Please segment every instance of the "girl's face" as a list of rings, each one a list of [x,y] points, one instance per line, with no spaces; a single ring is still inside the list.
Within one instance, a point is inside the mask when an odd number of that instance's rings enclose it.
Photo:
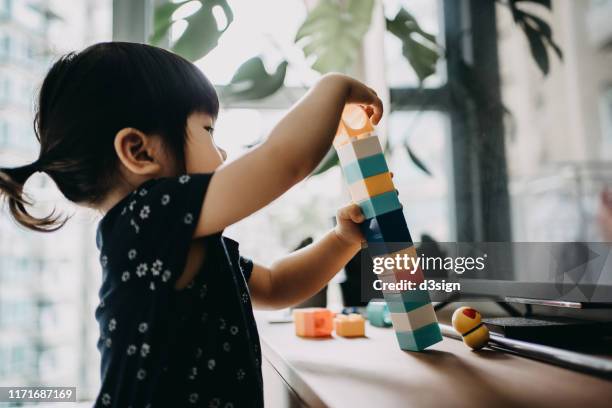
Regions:
[[[185,164],[187,173],[210,173],[215,171],[225,160],[227,156],[226,152],[215,144],[213,137],[214,123],[213,117],[205,113],[193,113],[188,117],[186,126],[187,138],[185,148]]]

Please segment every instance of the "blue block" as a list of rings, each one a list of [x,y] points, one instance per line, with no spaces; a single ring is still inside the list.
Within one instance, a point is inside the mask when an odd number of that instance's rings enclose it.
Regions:
[[[383,295],[386,302],[391,313],[403,313],[408,312],[430,303],[430,297],[428,291],[418,290],[412,291],[404,291],[400,293],[395,293],[383,292]]]
[[[408,351],[421,351],[430,346],[443,340],[438,323],[436,322],[420,328],[414,331],[406,332],[396,332],[396,336],[401,349]]]
[[[378,215],[382,215],[389,212],[403,208],[400,202],[396,191],[391,191],[369,198],[358,203],[366,219],[372,218]]]
[[[396,252],[412,245],[412,240],[401,208],[393,211],[367,219],[360,225],[360,229],[368,243],[368,252],[373,256]]]
[[[389,170],[385,158],[383,154],[376,154],[376,155],[365,157],[351,163],[343,167],[345,177],[349,185],[359,180],[379,174],[389,172]]]

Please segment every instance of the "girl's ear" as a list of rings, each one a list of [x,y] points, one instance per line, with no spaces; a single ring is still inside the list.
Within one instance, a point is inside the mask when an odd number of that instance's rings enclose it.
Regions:
[[[160,151],[157,147],[153,137],[148,136],[139,130],[134,128],[122,128],[116,135],[114,141],[114,147],[117,155],[121,163],[131,172],[138,175],[145,176],[158,175],[162,169],[161,161],[159,155]]]

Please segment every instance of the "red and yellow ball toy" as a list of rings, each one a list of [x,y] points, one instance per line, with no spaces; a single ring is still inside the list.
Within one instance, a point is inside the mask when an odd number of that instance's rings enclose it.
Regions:
[[[465,344],[474,350],[480,349],[488,343],[489,339],[489,332],[486,326],[485,327],[481,320],[481,314],[476,310],[470,307],[460,307],[453,313],[452,320],[452,324],[455,329],[462,337]]]

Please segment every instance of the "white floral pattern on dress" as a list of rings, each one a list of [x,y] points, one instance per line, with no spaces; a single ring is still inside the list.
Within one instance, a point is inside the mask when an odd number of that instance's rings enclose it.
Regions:
[[[141,219],[147,219],[149,216],[151,211],[149,206],[148,205],[144,205],[139,214]]]
[[[108,326],[108,330],[110,331],[114,331],[116,329],[116,325],[117,325],[116,319],[113,318],[109,320]]]
[[[139,369],[137,373],[137,379],[140,380],[144,380],[146,376],[146,370],[143,369]]]
[[[122,275],[122,278],[121,278],[123,282],[125,282],[129,280],[130,276],[130,272],[128,271],[124,271]]]
[[[101,398],[101,400],[102,404],[106,406],[110,405],[111,401],[111,397],[108,393],[104,393]]]
[[[128,259],[133,260],[136,258],[137,254],[137,253],[136,249],[130,249],[128,253]]]
[[[160,273],[163,267],[163,263],[161,260],[157,259],[152,265],[151,267],[151,271],[153,276],[158,276]]]
[[[141,333],[145,333],[148,329],[148,324],[145,322],[143,322],[139,324],[138,331]]]
[[[193,215],[191,213],[187,213],[184,217],[184,223],[189,225],[190,224],[193,222]]]
[[[129,356],[133,355],[135,354],[137,349],[135,345],[131,344],[132,345],[129,345],[126,351]]]
[[[143,343],[141,347],[140,353],[142,357],[147,357],[147,356],[150,352],[150,345],[146,343]]]
[[[139,264],[136,271],[136,275],[141,278],[146,275],[146,273],[148,269],[148,267],[146,263],[143,263]]]
[[[164,194],[161,199],[161,203],[163,206],[167,205],[170,201],[170,196],[168,194]]]

